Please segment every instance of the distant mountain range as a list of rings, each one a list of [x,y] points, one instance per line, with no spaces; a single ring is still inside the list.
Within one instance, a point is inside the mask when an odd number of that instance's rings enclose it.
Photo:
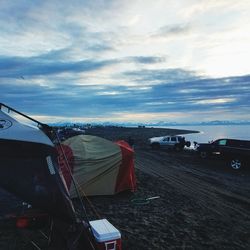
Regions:
[[[198,122],[190,122],[192,123],[184,122],[169,122],[161,121],[154,123],[151,122],[147,123],[125,122],[121,123],[103,122],[97,123],[99,122],[92,123],[76,122],[78,123],[68,122],[63,122],[51,123],[48,125],[55,126],[63,127],[70,126],[70,127],[75,126],[85,127],[92,126],[113,126],[134,127],[140,126],[151,127],[156,127],[177,126],[204,126],[221,125],[225,125],[223,126],[230,125],[250,125],[250,121],[238,120],[240,121],[226,121],[214,120],[216,121]]]

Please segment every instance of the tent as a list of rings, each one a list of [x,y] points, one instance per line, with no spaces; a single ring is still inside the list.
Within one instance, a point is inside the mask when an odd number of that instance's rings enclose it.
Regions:
[[[77,197],[77,192],[74,184],[76,184],[79,190],[80,194],[88,196],[93,195],[112,195],[125,190],[135,191],[136,187],[136,182],[134,168],[134,150],[124,141],[119,141],[114,143],[100,137],[88,135],[79,135],[70,138],[63,142],[58,148],[59,157],[58,158],[60,171],[64,178],[72,198]],[[72,181],[70,171],[72,173],[75,183]]]

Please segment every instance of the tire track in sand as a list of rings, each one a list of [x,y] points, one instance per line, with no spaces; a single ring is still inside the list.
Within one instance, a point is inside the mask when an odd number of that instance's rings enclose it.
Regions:
[[[139,150],[136,153],[136,158],[135,162],[137,168],[149,174],[159,177],[176,189],[176,191],[194,199],[199,205],[228,220],[233,216],[239,215],[244,217],[248,222],[250,219],[249,209],[250,207],[250,199],[231,190],[228,190],[227,186],[223,186],[222,183],[218,183],[216,179],[211,178],[211,171],[206,169],[198,170],[194,167],[184,162],[179,155],[170,156],[161,151],[146,151]]]

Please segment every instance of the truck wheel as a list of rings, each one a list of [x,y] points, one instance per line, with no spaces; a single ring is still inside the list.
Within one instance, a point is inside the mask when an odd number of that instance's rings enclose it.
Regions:
[[[205,151],[201,151],[199,154],[202,159],[206,159],[207,157],[207,152]]]
[[[240,159],[234,158],[233,158],[230,163],[231,168],[233,168],[235,170],[239,170],[242,166],[242,161]]]
[[[160,144],[158,143],[153,143],[151,146],[152,149],[156,150],[160,149]]]

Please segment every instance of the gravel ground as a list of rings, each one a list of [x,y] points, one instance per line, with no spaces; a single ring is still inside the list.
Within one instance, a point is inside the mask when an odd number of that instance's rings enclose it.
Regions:
[[[97,135],[111,140],[124,139],[131,135],[135,140],[135,161],[138,190],[134,193],[126,192],[113,196],[101,197],[90,197],[89,201],[85,200],[86,208],[89,219],[107,218],[111,223],[121,231],[122,237],[123,250],[180,249],[250,249],[250,171],[246,169],[236,172],[228,168],[224,162],[212,160],[201,160],[192,150],[186,150],[182,152],[167,151],[163,150],[156,151],[149,149],[145,141],[150,137],[164,135],[166,131],[155,131],[144,129],[125,130],[121,128],[87,130],[87,133]],[[36,249],[26,241],[14,230],[5,223],[1,222],[0,227],[0,249]],[[14,209],[19,209],[20,202],[5,192],[0,191],[0,215],[9,213]],[[41,242],[36,234],[34,239]],[[158,197],[154,199],[146,200],[151,197]],[[91,208],[93,204],[95,211]],[[172,132],[177,134],[179,131]]]

